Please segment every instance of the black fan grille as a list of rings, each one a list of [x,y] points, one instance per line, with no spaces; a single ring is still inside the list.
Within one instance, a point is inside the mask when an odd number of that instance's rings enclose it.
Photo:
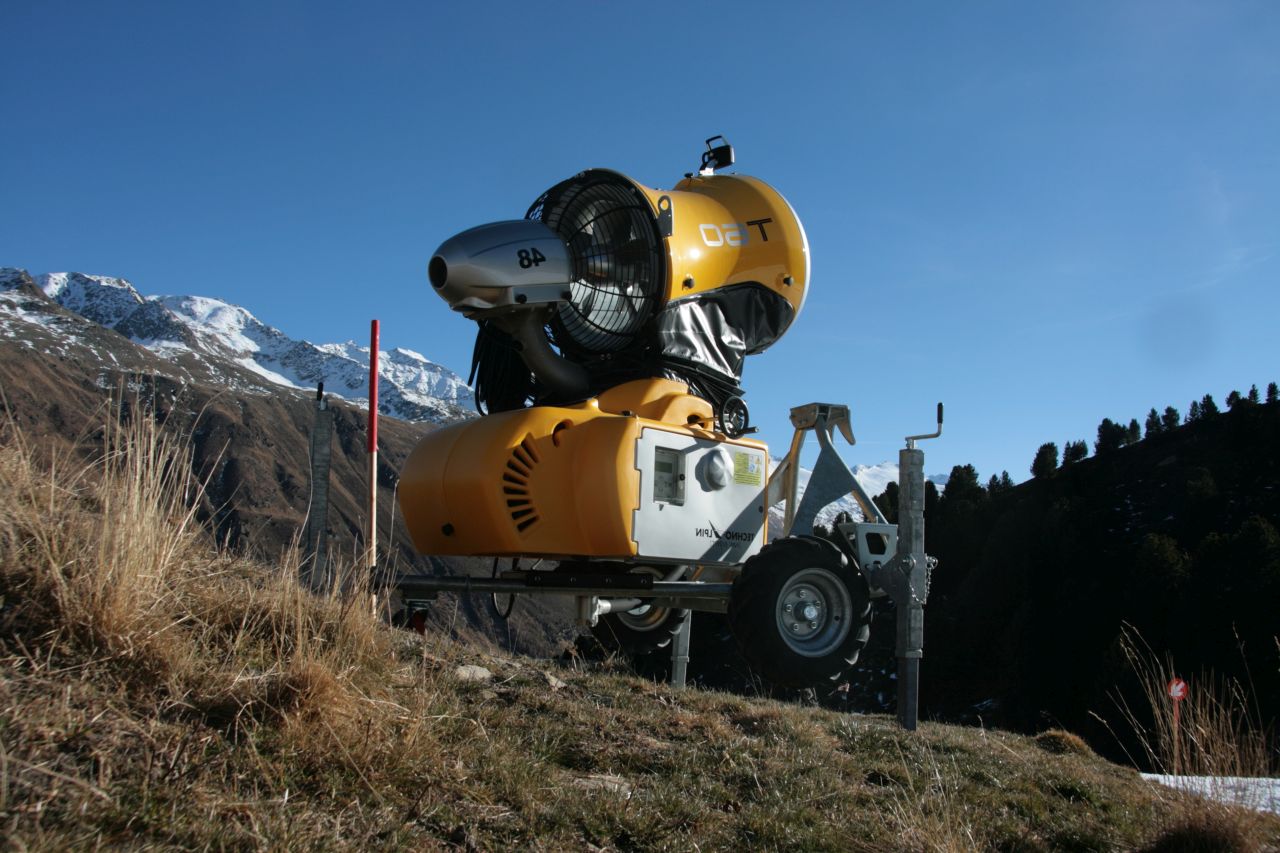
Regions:
[[[552,324],[557,344],[594,354],[617,352],[633,342],[658,305],[664,278],[664,254],[648,202],[628,181],[612,174],[588,172],[555,186],[534,203],[526,217],[543,221],[568,244],[574,269],[569,301],[560,304]]]

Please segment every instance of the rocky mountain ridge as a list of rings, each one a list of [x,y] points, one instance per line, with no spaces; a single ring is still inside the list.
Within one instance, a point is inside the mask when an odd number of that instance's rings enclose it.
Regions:
[[[322,381],[326,391],[354,403],[366,403],[369,349],[354,342],[319,344],[294,339],[259,320],[247,310],[214,298],[198,296],[143,296],[125,279],[71,272],[30,275],[22,270],[0,267],[0,291],[11,295],[0,307],[0,329],[16,321],[48,326],[53,322],[49,304],[43,304],[39,298],[123,336],[161,358],[206,379],[224,375],[224,383],[236,389],[263,392],[277,385],[311,392]],[[473,394],[461,376],[409,349],[397,348],[379,353],[380,412],[412,422],[444,423],[470,416],[474,408]],[[62,323],[62,334],[86,333]],[[17,337],[12,329],[0,333]]]

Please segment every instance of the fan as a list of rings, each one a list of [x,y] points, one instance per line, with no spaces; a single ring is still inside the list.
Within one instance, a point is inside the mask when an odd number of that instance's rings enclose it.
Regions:
[[[605,171],[592,170],[549,189],[531,206],[526,218],[543,222],[564,240],[569,250],[572,273],[568,300],[558,305],[552,323],[556,344],[582,355],[616,352],[632,344],[659,304],[665,282],[665,258],[648,200],[628,181]]]

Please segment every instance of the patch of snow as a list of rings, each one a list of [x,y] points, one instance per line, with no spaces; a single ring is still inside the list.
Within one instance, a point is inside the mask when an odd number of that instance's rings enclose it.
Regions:
[[[58,325],[57,318],[47,313],[27,309],[24,305],[6,300],[0,300],[0,312],[23,322],[46,327],[53,327]]]
[[[304,390],[308,390],[306,386],[300,385],[283,376],[268,369],[249,357],[246,357],[234,360],[236,363],[272,382],[276,384],[297,388]]]
[[[1177,776],[1144,773],[1142,778],[1182,791],[1229,804],[1280,815],[1280,779],[1272,778],[1235,777]]]
[[[134,341],[154,353],[165,358],[173,358],[180,354],[191,353],[191,348],[184,343],[178,341],[164,340],[141,339]]]

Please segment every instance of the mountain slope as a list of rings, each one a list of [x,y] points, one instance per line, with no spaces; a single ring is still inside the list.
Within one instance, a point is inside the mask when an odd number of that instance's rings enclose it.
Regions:
[[[0,288],[13,287],[26,277],[53,303],[103,327],[115,331],[161,357],[179,363],[213,359],[215,370],[202,372],[207,376],[217,373],[226,361],[274,385],[310,390],[325,381],[326,390],[351,401],[366,403],[369,351],[353,342],[318,345],[292,339],[274,327],[264,324],[245,309],[216,299],[197,296],[144,297],[125,279],[77,273],[51,273],[30,277],[20,270],[0,269]],[[475,398],[460,376],[408,349],[380,353],[380,412],[410,421],[447,422],[471,415]],[[252,390],[260,382],[237,386]]]
[[[1125,685],[1127,664],[1119,650],[1125,625],[1136,629],[1158,655],[1170,655],[1180,672],[1233,677],[1251,693],[1264,721],[1280,715],[1280,627],[1276,606],[1280,593],[1280,403],[1245,405],[1086,459],[993,496],[980,488],[944,493],[926,529],[928,551],[940,559],[926,613],[928,642],[921,691],[930,710],[954,718],[964,707],[986,703],[986,721],[1032,731],[1049,718],[1102,743],[1115,742],[1091,714],[1114,718],[1116,685]]]
[[[128,413],[141,405],[190,435],[195,471],[208,485],[199,516],[220,543],[276,560],[291,546],[305,520],[310,499],[309,438],[315,414],[315,393],[274,383],[230,359],[205,353],[195,331],[154,301],[135,302],[121,286],[91,292],[118,298],[73,302],[106,319],[123,315],[117,305],[135,305],[127,318],[139,324],[153,316],[162,341],[187,333],[187,345],[159,353],[54,302],[25,274],[12,271],[0,276],[0,392],[11,422],[33,442],[87,456],[99,453],[109,396]],[[431,617],[457,633],[480,642],[494,641],[531,653],[552,654],[571,633],[567,607],[557,600],[522,600],[509,623],[498,619],[484,598],[442,596]],[[435,425],[385,418],[379,431],[379,531],[384,564],[407,573],[488,574],[486,561],[417,556],[395,512],[395,490],[399,468],[422,434]],[[366,495],[365,411],[333,399],[334,429],[328,533],[330,554],[349,560],[362,549]]]

